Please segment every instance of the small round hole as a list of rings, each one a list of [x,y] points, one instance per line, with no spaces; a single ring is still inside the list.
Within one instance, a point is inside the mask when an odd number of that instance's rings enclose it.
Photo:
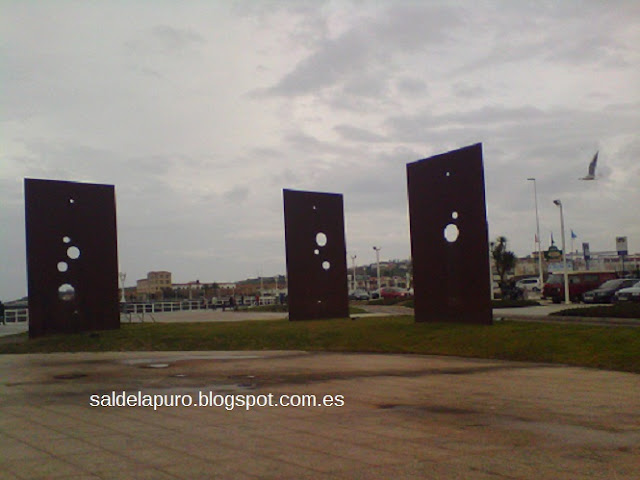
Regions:
[[[63,237],[63,242],[66,243],[70,243],[71,240],[70,237],[66,236]]]
[[[312,208],[314,211],[318,209],[317,208],[316,205],[313,205]]]
[[[317,249],[315,249],[314,252],[315,255],[319,255],[319,250]]]
[[[448,170],[445,175],[446,175],[448,178],[451,174]]]
[[[74,204],[75,202],[76,201],[72,198],[70,198],[69,201],[70,204]]]
[[[79,258],[80,254],[80,251],[78,247],[72,246],[67,249],[67,254],[70,259],[75,259]]]
[[[459,216],[457,211],[453,211],[455,212],[452,212],[452,217],[453,219],[457,219],[458,217]]]
[[[327,243],[327,236],[323,233],[321,232],[316,235],[316,241],[317,245],[321,247],[326,245]]]
[[[326,261],[325,260],[322,264],[323,269],[326,271],[330,269],[330,262]]]
[[[70,301],[74,299],[75,297],[75,290],[73,286],[69,284],[62,284],[59,288],[58,290],[59,298],[64,301]]]
[[[459,231],[458,227],[454,224],[449,224],[445,227],[444,232],[444,236],[446,240],[450,243],[452,243],[456,241],[459,235]]]
[[[68,269],[68,264],[65,262],[61,262],[63,261],[59,262],[58,261],[57,268],[59,272],[66,272]]]

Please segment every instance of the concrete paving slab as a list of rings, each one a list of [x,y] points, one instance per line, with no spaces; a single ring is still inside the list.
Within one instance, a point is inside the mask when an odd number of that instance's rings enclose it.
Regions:
[[[554,365],[430,356],[291,352],[112,352],[108,353],[0,355],[0,466],[1,478],[35,479],[42,478],[140,479],[257,478],[371,479],[375,478],[572,479],[640,479],[640,376],[633,374]],[[344,395],[344,406],[223,408],[198,406],[152,407],[90,407],[90,396],[124,391],[129,394],[164,395],[237,395],[291,395]],[[167,368],[146,368],[150,362],[166,362]]]

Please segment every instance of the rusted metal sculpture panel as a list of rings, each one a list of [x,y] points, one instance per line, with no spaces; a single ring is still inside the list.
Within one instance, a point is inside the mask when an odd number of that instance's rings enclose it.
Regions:
[[[93,330],[117,329],[120,325],[118,301],[118,274],[115,197],[114,186],[49,180],[25,179],[26,240],[29,310],[29,336],[33,337],[57,333],[70,333]]]
[[[482,145],[476,144],[471,146],[407,164],[407,172],[416,321],[449,322],[492,324],[487,221],[486,216]]]
[[[349,316],[345,236],[344,232],[343,195],[289,190],[285,189],[283,193],[284,203],[285,230],[289,315],[289,320],[305,320],[329,318],[344,318]]]

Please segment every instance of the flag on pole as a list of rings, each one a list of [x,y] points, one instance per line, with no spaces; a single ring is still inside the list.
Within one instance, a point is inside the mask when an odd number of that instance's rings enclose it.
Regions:
[[[554,242],[553,234],[551,231],[551,245],[552,245],[556,244]]]
[[[571,238],[573,239],[577,238],[577,236],[571,228]]]

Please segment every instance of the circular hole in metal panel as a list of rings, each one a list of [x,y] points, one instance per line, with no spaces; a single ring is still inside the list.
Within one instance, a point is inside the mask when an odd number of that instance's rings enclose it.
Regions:
[[[67,249],[67,254],[70,259],[75,259],[79,258],[80,254],[80,250],[79,248],[75,246],[72,246]]]
[[[64,243],[70,243],[71,240],[70,237],[66,236],[64,236],[63,239],[62,239]]]
[[[323,261],[322,266],[325,271],[329,270],[330,268],[330,262],[326,261]]]
[[[321,232],[319,232],[316,236],[316,241],[317,245],[321,247],[326,245],[327,243],[327,237],[325,233]]]
[[[454,224],[449,224],[445,227],[444,232],[444,236],[446,240],[450,243],[455,243],[458,238],[459,234],[459,230],[457,226]]]
[[[455,212],[452,212],[452,217],[453,219],[457,219],[458,217],[459,216],[457,211],[453,211]]]
[[[59,286],[58,290],[58,294],[60,299],[64,301],[72,301],[75,297],[75,288],[70,284],[66,283]]]
[[[68,269],[68,264],[65,262],[62,261],[57,263],[57,268],[59,272],[66,272]]]

